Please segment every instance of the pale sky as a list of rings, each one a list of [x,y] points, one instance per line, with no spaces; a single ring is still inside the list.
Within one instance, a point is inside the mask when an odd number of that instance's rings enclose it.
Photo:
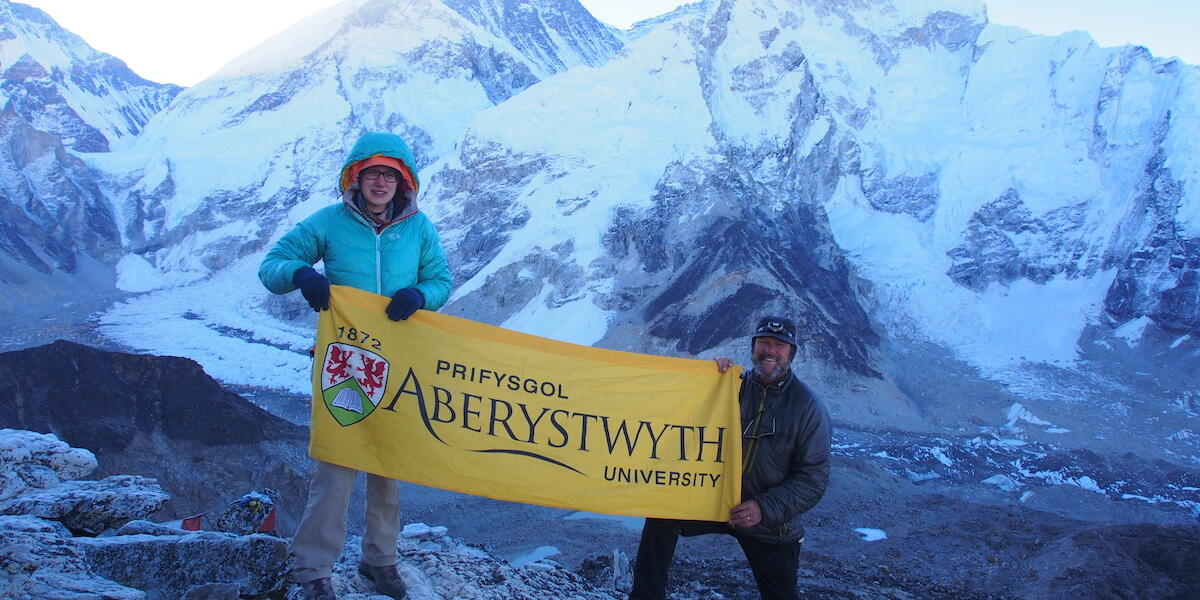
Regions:
[[[49,13],[59,24],[84,38],[91,46],[125,61],[136,73],[152,81],[191,85],[210,75],[248,49],[339,0],[206,0],[202,2],[183,2],[172,0],[23,0]],[[1117,46],[1129,43],[1146,46],[1157,56],[1178,56],[1190,64],[1200,64],[1200,0],[988,0],[990,22],[1017,25],[1036,33],[1053,35],[1072,30],[1087,30],[1101,46]],[[665,13],[683,2],[679,0],[580,0],[598,19],[624,29],[635,21]]]

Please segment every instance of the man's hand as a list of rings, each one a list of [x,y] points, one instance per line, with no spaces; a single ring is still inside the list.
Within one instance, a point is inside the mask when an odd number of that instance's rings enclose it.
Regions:
[[[724,373],[732,366],[733,362],[731,358],[727,357],[716,357],[714,360],[720,373]]]
[[[762,521],[762,511],[756,500],[749,500],[736,506],[731,509],[729,524],[732,526],[745,528],[752,527],[758,524]]]

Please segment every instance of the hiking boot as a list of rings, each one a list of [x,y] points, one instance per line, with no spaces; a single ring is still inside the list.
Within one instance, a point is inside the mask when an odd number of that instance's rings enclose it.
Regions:
[[[392,565],[384,567],[371,566],[364,562],[360,562],[358,568],[359,575],[374,583],[376,591],[395,600],[400,600],[406,597],[406,587],[398,573],[396,565]]]
[[[331,578],[325,577],[302,583],[302,598],[305,600],[338,600],[337,595],[332,586]]]

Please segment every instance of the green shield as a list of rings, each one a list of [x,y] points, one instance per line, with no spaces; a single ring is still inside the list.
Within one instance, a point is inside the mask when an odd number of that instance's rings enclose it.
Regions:
[[[322,394],[325,405],[335,420],[343,426],[352,425],[364,419],[374,411],[376,407],[368,397],[357,380],[351,377],[333,386],[323,390]]]

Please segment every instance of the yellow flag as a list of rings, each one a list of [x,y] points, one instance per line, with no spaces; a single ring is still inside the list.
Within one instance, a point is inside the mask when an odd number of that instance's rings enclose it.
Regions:
[[[310,454],[313,458],[405,481],[504,500],[618,515],[722,521],[740,500],[741,436],[736,390],[739,368],[720,375],[712,362],[612,351],[566,343],[421,310],[405,321],[391,322],[384,313],[388,298],[342,286],[332,286],[331,310],[320,312],[314,367]]]

